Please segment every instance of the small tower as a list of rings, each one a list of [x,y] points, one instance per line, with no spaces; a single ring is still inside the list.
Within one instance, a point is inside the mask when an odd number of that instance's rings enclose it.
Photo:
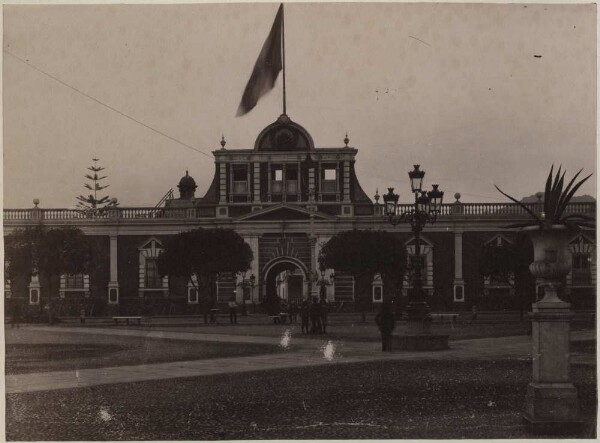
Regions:
[[[178,185],[179,190],[180,194],[180,199],[189,200],[195,198],[195,191],[197,187],[195,180],[189,174],[186,169],[186,175],[182,177]]]

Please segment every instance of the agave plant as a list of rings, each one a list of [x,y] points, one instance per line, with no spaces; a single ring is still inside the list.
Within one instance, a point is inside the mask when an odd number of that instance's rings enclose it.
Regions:
[[[560,166],[553,180],[553,169],[554,165],[552,165],[545,186],[543,210],[542,214],[537,214],[531,210],[528,206],[502,191],[499,187],[495,185],[496,189],[505,196],[520,206],[531,216],[533,220],[528,222],[513,224],[506,227],[509,228],[518,228],[530,226],[538,226],[542,229],[551,227],[553,225],[564,225],[570,229],[576,231],[583,227],[595,229],[595,218],[582,214],[575,214],[565,215],[566,208],[575,193],[587,179],[591,178],[591,174],[574,184],[582,169],[575,175],[563,190],[565,171],[561,172],[562,165]]]

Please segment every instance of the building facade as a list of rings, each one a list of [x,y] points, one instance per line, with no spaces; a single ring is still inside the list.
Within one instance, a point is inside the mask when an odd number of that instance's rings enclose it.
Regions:
[[[377,192],[372,201],[360,186],[355,170],[357,149],[349,146],[347,136],[342,147],[317,149],[310,134],[285,114],[259,133],[252,149],[227,149],[225,139],[215,152],[214,179],[203,197],[196,197],[197,184],[187,171],[178,184],[179,196],[168,199],[159,208],[115,207],[94,215],[71,209],[42,209],[37,204],[31,209],[4,209],[4,236],[19,228],[39,224],[49,227],[70,225],[80,228],[93,243],[96,264],[89,275],[60,276],[56,283],[57,293],[53,295],[60,305],[59,315],[72,315],[85,308],[87,316],[141,313],[173,315],[200,313],[206,295],[198,292],[193,282],[159,276],[156,262],[169,236],[198,227],[234,229],[250,246],[255,257],[246,275],[221,275],[217,284],[217,302],[222,305],[234,300],[240,303],[257,305],[273,292],[288,301],[299,301],[317,293],[320,285],[325,286],[328,300],[340,309],[351,309],[356,296],[352,277],[333,270],[318,272],[318,256],[321,248],[335,233],[355,229],[387,230],[403,238],[409,260],[421,260],[424,265],[424,286],[431,304],[435,309],[452,310],[467,308],[474,303],[491,308],[513,308],[519,305],[513,282],[493,281],[482,276],[478,266],[483,247],[489,243],[501,244],[515,242],[516,232],[500,229],[503,225],[528,220],[524,210],[512,203],[461,203],[459,194],[454,195],[455,202],[445,203],[435,224],[427,226],[422,233],[421,254],[415,258],[415,241],[408,224],[389,225]],[[567,278],[565,294],[577,307],[595,307],[596,265],[594,232],[573,234],[570,246],[573,259],[573,269]],[[49,289],[34,277],[5,282],[5,297],[21,304],[33,315],[43,307]],[[386,289],[378,275],[373,277],[373,304],[380,302]],[[567,211],[595,214],[595,203],[573,203]],[[536,281],[525,282],[528,291],[536,292]],[[540,210],[539,204],[531,204],[532,209]],[[408,280],[403,291],[411,290]]]

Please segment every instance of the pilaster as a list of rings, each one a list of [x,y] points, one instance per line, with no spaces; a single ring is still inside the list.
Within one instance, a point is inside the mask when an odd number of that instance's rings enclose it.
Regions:
[[[465,299],[464,292],[464,287],[465,283],[463,277],[463,237],[463,230],[456,230],[454,233],[454,261],[455,267],[454,271],[453,294],[453,302],[464,303]]]
[[[108,304],[119,304],[119,294],[118,271],[118,235],[111,235],[109,238],[110,260],[110,276],[108,286]]]

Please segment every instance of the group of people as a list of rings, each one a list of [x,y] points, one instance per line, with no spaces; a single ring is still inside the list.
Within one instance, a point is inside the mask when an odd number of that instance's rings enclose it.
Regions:
[[[318,334],[327,332],[327,327],[328,307],[325,299],[319,300],[314,296],[310,305],[307,301],[303,301],[300,310],[302,333],[307,333]]]

